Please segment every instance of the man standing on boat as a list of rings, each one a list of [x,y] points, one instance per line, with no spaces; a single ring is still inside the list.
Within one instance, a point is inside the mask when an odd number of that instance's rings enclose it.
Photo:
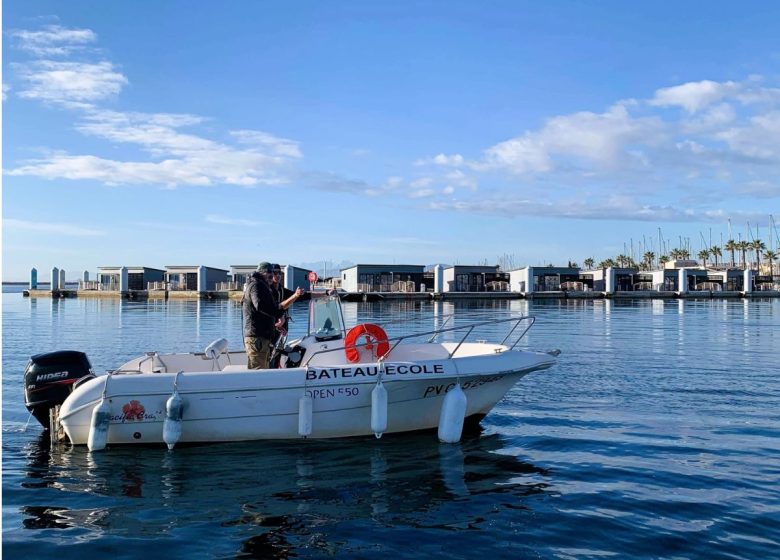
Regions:
[[[284,322],[278,330],[278,336],[275,336],[273,342],[276,342],[280,335],[286,333],[287,329],[288,317],[286,312],[292,304],[296,301],[305,293],[303,289],[299,287],[294,291],[288,289],[281,285],[281,276],[282,272],[280,264],[272,264],[273,273],[271,286],[275,299],[280,307],[285,313],[283,318]]]
[[[274,335],[271,341],[273,350],[269,363],[270,368],[275,368],[279,367],[279,360],[282,354],[278,351],[280,346],[283,346],[288,330],[289,316],[287,311],[292,304],[296,301],[305,293],[303,289],[299,287],[294,291],[285,288],[281,283],[281,278],[282,270],[280,265],[275,263],[272,266],[273,273],[271,287],[274,299],[283,312],[281,320],[281,325],[277,325]]]
[[[242,305],[244,339],[249,369],[265,369],[269,367],[269,362],[272,346],[272,341],[275,337],[276,328],[281,325],[281,318],[284,312],[277,303],[271,286],[273,277],[273,266],[267,262],[261,262],[256,271],[249,278],[244,289]]]

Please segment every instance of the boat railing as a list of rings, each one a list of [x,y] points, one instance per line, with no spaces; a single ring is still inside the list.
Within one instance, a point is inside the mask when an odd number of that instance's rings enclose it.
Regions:
[[[100,281],[82,281],[84,280],[78,282],[78,290],[82,290],[87,291],[87,290],[98,291],[119,291],[119,284],[114,282],[108,283],[104,283]]]
[[[491,320],[444,328],[451,317],[451,314],[440,327],[436,329],[388,338],[387,342],[391,344],[389,349],[378,361],[386,361],[396,347],[405,340],[430,336],[426,343],[433,343],[438,336],[444,333],[459,331],[466,331],[448,355],[448,359],[453,358],[457,352],[470,335],[478,328],[505,323],[514,323],[505,338],[501,341],[500,345],[505,346],[521,324],[527,323],[511,344],[506,349],[512,351],[533,325],[536,317],[528,316],[516,318],[493,319]],[[341,347],[319,350],[309,356],[303,365],[305,367],[309,365],[314,357],[319,355],[337,351],[343,351],[353,348],[358,348],[365,344],[357,343]]]

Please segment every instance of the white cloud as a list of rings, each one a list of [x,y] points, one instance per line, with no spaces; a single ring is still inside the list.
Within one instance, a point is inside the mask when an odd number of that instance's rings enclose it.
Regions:
[[[409,195],[410,198],[424,198],[433,196],[437,192],[433,189],[428,188],[426,189],[419,189],[411,192]]]
[[[780,158],[780,111],[772,111],[764,114],[753,116],[746,125],[732,128],[719,132],[716,136],[726,142],[732,150],[745,156],[766,160],[778,165]]]
[[[735,97],[742,103],[747,105],[752,104],[776,104],[780,103],[780,88],[750,87],[745,89]]]
[[[178,156],[216,149],[219,145],[212,141],[194,135],[181,133],[176,129],[201,123],[204,119],[193,115],[183,114],[166,114],[126,113],[102,110],[86,111],[84,119],[75,125],[77,130],[88,135],[104,138],[113,142],[136,144],[156,155],[172,154]]]
[[[232,135],[238,139],[241,143],[258,146],[270,150],[273,154],[284,157],[297,158],[301,158],[302,154],[299,147],[299,143],[294,141],[277,137],[265,132],[250,130],[231,131]]]
[[[414,162],[415,166],[432,165],[455,167],[459,167],[466,164],[466,160],[461,154],[447,155],[441,153],[433,157],[419,159]]]
[[[448,156],[444,154],[439,154],[433,158],[433,163],[438,165],[451,166],[460,166],[464,164],[465,160],[462,155],[458,154]]]
[[[526,131],[523,136],[499,143],[485,150],[484,164],[475,165],[475,169],[490,168],[503,168],[517,174],[522,174],[532,172],[543,172],[551,170],[553,166],[551,158],[546,148],[540,140],[538,135]]]
[[[66,55],[97,41],[97,35],[89,29],[66,28],[56,25],[49,25],[38,31],[20,30],[13,30],[9,33],[17,42],[19,48],[39,56],[49,56]]]
[[[77,226],[70,224],[63,224],[48,222],[35,222],[11,218],[3,218],[3,227],[12,230],[29,232],[52,233],[67,236],[81,237],[100,236],[104,235],[103,231],[96,229]]]
[[[695,141],[691,140],[684,140],[676,144],[677,149],[684,152],[687,151],[693,154],[699,155],[704,153],[707,151],[705,147],[699,143]]]
[[[92,154],[74,154],[56,150],[47,157],[25,162],[10,170],[6,174],[36,176],[49,179],[94,180],[110,185],[127,184],[154,184],[167,186],[228,184],[246,186],[283,184],[289,181],[290,163],[303,157],[298,143],[263,131],[239,130],[229,133],[232,142],[227,143],[204,137],[191,129],[206,122],[203,117],[189,114],[126,112],[106,110],[97,106],[100,102],[119,93],[128,80],[109,61],[89,62],[39,60],[28,63],[18,63],[13,66],[22,84],[17,90],[19,96],[78,110],[80,116],[74,128],[83,134],[99,138],[115,144],[127,144],[139,147],[152,157],[138,161],[125,161]],[[96,41],[96,35],[89,30],[50,26],[40,31],[15,31],[14,35],[21,48],[39,54],[67,54],[70,48],[83,46]]]
[[[585,111],[550,117],[538,129],[521,131],[517,136],[483,149],[481,157],[470,159],[459,154],[416,160],[417,164],[455,167],[435,181],[446,186],[435,194],[421,191],[413,194],[425,199],[426,208],[501,216],[538,216],[645,221],[718,221],[728,217],[752,220],[758,214],[747,210],[753,200],[777,197],[776,181],[780,171],[780,90],[763,83],[763,78],[752,76],[741,82],[693,82],[656,91],[651,101],[628,100],[616,102],[604,112]],[[661,111],[668,106],[681,106],[685,112]]]
[[[75,155],[59,152],[46,158],[32,161],[9,171],[9,175],[31,175],[49,179],[94,180],[111,185],[128,184],[155,184],[173,187],[184,185],[203,186],[226,184],[245,186],[286,184],[289,180],[288,164],[302,156],[297,143],[257,131],[243,131],[238,136],[252,147],[236,148],[197,135],[180,132],[180,128],[202,123],[204,119],[195,115],[130,113],[100,110],[88,110],[76,127],[80,132],[116,143],[135,144],[162,161],[118,161],[91,155]]]
[[[434,182],[433,178],[429,177],[423,177],[417,179],[410,182],[410,187],[418,189],[423,188],[429,187]]]
[[[268,222],[228,217],[221,215],[207,215],[204,220],[209,223],[221,225],[226,225],[246,227],[259,227],[268,225]]]
[[[388,189],[394,189],[400,187],[403,183],[403,178],[399,176],[389,176],[384,183],[384,187]]]
[[[737,187],[737,191],[742,194],[764,199],[773,198],[780,198],[780,184],[768,182],[769,181],[752,181]]]
[[[731,81],[721,83],[707,80],[696,82],[690,82],[676,86],[658,89],[654,97],[649,101],[650,105],[663,107],[680,106],[690,113],[694,113],[707,106],[739,92],[743,87],[739,84]]]
[[[681,122],[681,131],[688,133],[705,133],[718,130],[728,125],[737,119],[737,114],[733,107],[727,103],[720,103],[709,107],[695,117]]]
[[[94,63],[41,60],[26,64],[13,64],[25,86],[17,92],[20,97],[75,107],[84,107],[101,100],[117,95],[128,82],[127,78],[115,70],[113,64],[105,61]]]
[[[211,184],[210,178],[197,173],[182,160],[167,160],[155,163],[149,162],[124,162],[111,160],[89,155],[72,155],[61,153],[42,160],[34,160],[23,166],[11,170],[6,173],[12,176],[36,176],[46,179],[95,180],[109,185],[130,184],[161,184],[171,186],[185,184],[206,186]]]
[[[460,170],[455,170],[445,175],[447,181],[451,184],[460,187],[468,188],[472,190],[476,190],[478,185],[476,178],[466,174]]]
[[[7,100],[7,95],[8,93],[11,89],[10,85],[3,83],[2,86],[2,100],[5,101]]]
[[[577,164],[597,168],[613,168],[621,164],[641,162],[640,151],[631,149],[631,145],[656,144],[663,138],[664,126],[659,119],[652,117],[635,118],[630,115],[625,105],[616,104],[604,113],[582,112],[550,118],[540,130],[535,132],[526,131],[522,136],[494,145],[486,150],[483,160],[470,166],[476,170],[504,170],[518,175],[549,172],[559,165]]]
[[[229,184],[243,186],[287,184],[288,179],[269,168],[267,157],[260,154],[225,149],[201,153],[197,157],[173,158],[157,162],[117,161],[90,155],[72,155],[61,153],[42,160],[35,160],[7,172],[10,176],[35,176],[47,179],[94,180],[108,185],[137,184],[175,187],[183,185],[198,186],[208,186],[218,184]]]
[[[432,201],[429,205],[429,209],[443,211],[457,211],[512,218],[524,216],[534,216],[588,220],[619,220],[661,222],[703,222],[722,223],[726,218],[754,220],[766,217],[761,213],[751,213],[739,211],[726,211],[722,209],[706,210],[687,208],[679,208],[672,205],[644,204],[631,196],[610,196],[593,201],[587,204],[582,199],[556,200],[532,200],[502,195],[479,199],[448,201]]]
[[[403,169],[392,169],[396,174],[377,184],[332,173],[305,173],[297,168],[304,155],[299,142],[265,131],[243,129],[219,132],[209,119],[191,114],[108,111],[100,103],[121,93],[128,80],[110,61],[65,61],[55,58],[77,52],[94,57],[96,36],[91,30],[50,26],[37,31],[15,31],[10,34],[21,49],[47,59],[11,65],[15,95],[76,110],[76,131],[104,141],[105,151],[83,154],[55,151],[35,160],[20,163],[5,173],[53,179],[92,180],[111,185],[132,184],[208,186],[222,184],[246,186],[286,184],[294,180],[307,187],[352,195],[406,198],[406,204],[451,211],[464,211],[503,216],[533,215],[595,219],[600,218],[661,221],[722,219],[723,210],[711,210],[704,191],[772,198],[780,164],[780,89],[765,86],[759,76],[740,82],[698,81],[656,90],[651,99],[617,101],[603,111],[581,111],[549,117],[540,128],[523,130],[504,141],[485,142],[473,155],[425,150],[434,155],[413,161],[414,166],[427,166],[424,175],[406,181]],[[256,228],[262,222],[214,214],[205,217],[205,223]],[[142,154],[120,157],[110,149],[123,145],[137,148]],[[663,107],[682,107],[684,111],[662,111]],[[364,156],[368,150],[356,150],[351,155]]]

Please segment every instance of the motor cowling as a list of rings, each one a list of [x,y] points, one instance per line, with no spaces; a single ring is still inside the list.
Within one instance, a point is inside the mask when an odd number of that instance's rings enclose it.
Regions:
[[[94,377],[89,360],[84,352],[65,350],[35,355],[31,357],[24,372],[24,391],[26,407],[42,425],[45,429],[49,429],[49,410],[63,403],[73,390],[75,382],[86,377]]]

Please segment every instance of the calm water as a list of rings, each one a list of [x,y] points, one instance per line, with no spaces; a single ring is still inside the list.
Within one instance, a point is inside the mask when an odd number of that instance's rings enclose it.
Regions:
[[[172,454],[160,448],[115,448],[96,454],[65,446],[50,448],[33,419],[25,431],[28,416],[23,406],[21,374],[29,354],[56,349],[81,349],[88,354],[96,371],[111,368],[146,350],[199,351],[216,337],[227,336],[233,348],[240,348],[240,310],[234,302],[78,300],[25,299],[15,292],[3,296],[3,551],[7,558],[167,558],[334,557],[451,558],[780,558],[780,299],[758,301],[514,302],[457,304],[344,304],[348,322],[406,319],[387,328],[393,334],[425,329],[435,314],[455,313],[460,322],[475,318],[532,314],[538,322],[522,343],[525,348],[563,350],[556,368],[525,377],[483,422],[483,434],[469,436],[457,445],[439,445],[434,433],[340,441],[226,444],[177,448]],[[297,308],[294,332],[304,329],[305,306]],[[495,340],[500,332],[475,336]]]

